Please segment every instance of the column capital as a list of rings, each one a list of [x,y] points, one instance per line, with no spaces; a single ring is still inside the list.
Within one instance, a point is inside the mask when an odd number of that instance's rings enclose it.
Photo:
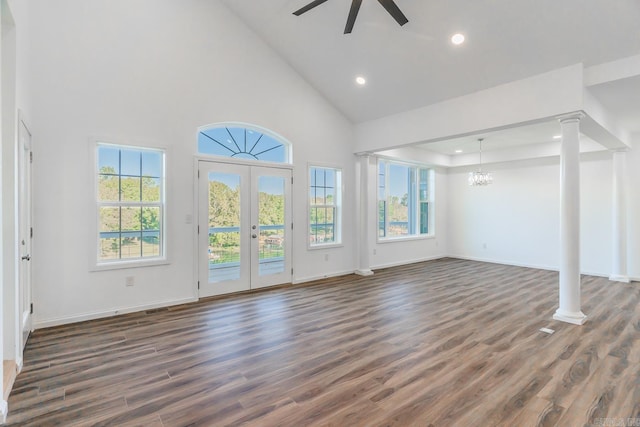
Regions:
[[[557,116],[556,117],[557,120],[561,123],[579,121],[585,117],[584,113],[580,111],[576,111],[578,112],[574,112]]]

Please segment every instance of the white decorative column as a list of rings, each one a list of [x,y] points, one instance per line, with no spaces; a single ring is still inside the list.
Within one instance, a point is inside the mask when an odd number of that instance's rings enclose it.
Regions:
[[[559,117],[562,130],[562,136],[560,162],[561,169],[560,214],[560,267],[559,290],[559,307],[554,315],[553,319],[579,325],[584,324],[587,317],[581,312],[580,244],[580,120],[584,116],[580,113]]]
[[[369,251],[370,253],[370,232],[369,228],[370,214],[369,204],[370,200],[370,188],[375,180],[372,181],[370,177],[370,154],[358,155],[357,167],[358,189],[358,234],[357,238],[358,244],[358,268],[355,273],[362,276],[368,276],[374,274],[371,268]]]
[[[613,151],[613,172],[612,229],[613,244],[612,251],[612,273],[609,279],[615,281],[629,283],[629,279],[627,271],[627,189],[626,176],[626,150]]]

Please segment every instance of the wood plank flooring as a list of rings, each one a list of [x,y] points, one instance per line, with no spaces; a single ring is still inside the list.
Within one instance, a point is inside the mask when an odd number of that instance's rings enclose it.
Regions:
[[[8,425],[123,426],[214,426],[237,425],[262,426],[459,426],[570,426],[599,425],[624,420],[625,425],[640,425],[640,285],[615,283],[603,278],[583,276],[583,310],[590,318],[582,327],[551,320],[557,306],[558,274],[553,272],[451,259],[444,259],[377,271],[373,277],[345,276],[312,283],[36,331],[27,344],[23,371],[18,375],[9,402]],[[541,326],[556,330],[552,336],[538,331]]]

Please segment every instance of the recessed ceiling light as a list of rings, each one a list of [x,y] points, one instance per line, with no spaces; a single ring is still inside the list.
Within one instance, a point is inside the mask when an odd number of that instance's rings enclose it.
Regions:
[[[365,78],[361,76],[357,76],[355,80],[357,84],[362,86],[366,84],[366,80]]]
[[[454,45],[458,45],[462,44],[465,40],[465,36],[463,34],[459,33],[458,33],[456,34],[455,34],[451,37],[451,41]]]
[[[561,139],[562,136],[560,135],[557,135],[553,136],[553,139]]]
[[[456,152],[458,154],[463,152],[463,150],[459,149],[455,150],[455,154]]]

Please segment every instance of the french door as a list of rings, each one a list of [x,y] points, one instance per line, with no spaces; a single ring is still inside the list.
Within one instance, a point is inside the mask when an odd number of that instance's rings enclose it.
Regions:
[[[199,296],[203,297],[242,291],[291,282],[291,235],[292,231],[291,200],[291,170],[276,168],[204,161],[199,161],[198,233],[199,249]]]

